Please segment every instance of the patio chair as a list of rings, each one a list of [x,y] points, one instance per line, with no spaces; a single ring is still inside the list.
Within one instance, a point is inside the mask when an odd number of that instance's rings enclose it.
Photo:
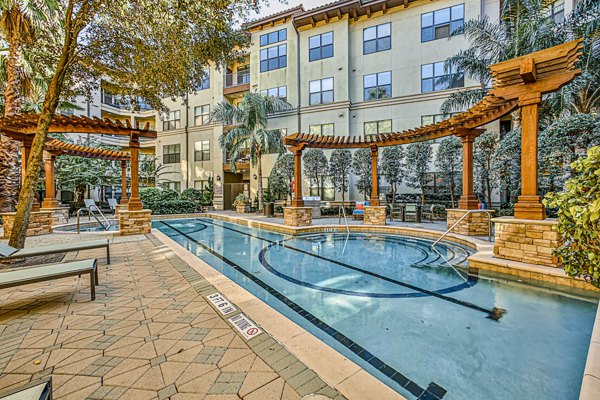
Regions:
[[[22,249],[16,249],[4,243],[0,243],[0,261],[21,258],[69,252],[85,250],[91,249],[106,248],[107,264],[110,264],[110,260],[109,239],[100,239],[102,240],[85,241],[43,246],[35,247],[30,247]]]
[[[356,204],[355,208],[352,213],[353,219],[364,219],[364,208],[365,206],[369,206],[369,202],[365,201],[361,202],[357,201]]]
[[[0,400],[20,400],[24,399],[47,400],[52,400],[52,378],[50,376],[39,380],[36,380],[18,388],[0,391]]]
[[[422,213],[422,218],[427,219],[431,222],[433,223],[435,218],[435,211],[437,207],[437,205],[431,205],[431,207],[427,208],[423,208]]]
[[[417,220],[417,208],[415,204],[409,204],[405,205],[405,211],[404,209],[405,215],[406,217],[411,216],[413,216],[415,221]]]
[[[93,259],[82,260],[64,263],[43,265],[19,269],[5,272],[0,272],[0,289],[9,288],[35,283],[53,280],[77,275],[90,274],[91,300],[95,300],[95,287],[98,283],[97,261]]]

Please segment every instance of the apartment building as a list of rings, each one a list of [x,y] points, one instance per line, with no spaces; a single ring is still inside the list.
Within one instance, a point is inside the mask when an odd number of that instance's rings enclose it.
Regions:
[[[450,33],[466,21],[486,15],[494,21],[499,17],[499,0],[341,0],[306,11],[300,6],[255,21],[249,25],[252,38],[245,62],[228,66],[224,71],[211,64],[207,69],[204,83],[195,94],[176,101],[167,101],[170,113],[157,118],[156,156],[168,167],[169,186],[178,190],[193,187],[202,190],[209,177],[215,177],[215,205],[219,208],[230,208],[235,195],[241,191],[255,196],[257,185],[256,170],[243,158],[237,165],[236,174],[231,171],[227,154],[220,148],[218,139],[228,127],[208,124],[208,116],[213,106],[224,99],[236,103],[245,93],[254,92],[282,97],[293,106],[293,110],[272,116],[269,121],[270,129],[279,129],[285,134],[297,132],[339,136],[358,136],[402,130],[440,121],[440,105],[452,92],[462,88],[477,87],[478,82],[465,78],[461,71],[450,71],[449,83],[441,84],[436,79],[444,75],[443,60],[468,46],[464,35],[449,37]],[[265,186],[276,155],[268,155],[263,162],[263,176]],[[562,0],[554,4],[551,11],[559,18],[569,11]],[[354,187],[355,178],[351,177],[351,190],[348,197],[352,200],[364,198]],[[331,188],[326,188],[326,199],[342,198]],[[303,188],[305,196],[318,191],[305,181]],[[486,128],[496,131],[501,130],[497,123]]]

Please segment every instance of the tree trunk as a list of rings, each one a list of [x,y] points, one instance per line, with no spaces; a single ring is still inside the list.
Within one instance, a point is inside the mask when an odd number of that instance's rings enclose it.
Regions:
[[[18,198],[20,183],[20,177],[19,158],[18,151],[19,147],[17,142],[12,140],[3,134],[0,140],[0,186],[2,189],[0,196],[0,212],[9,212],[14,210]],[[5,107],[4,116],[20,114],[22,110],[23,101],[23,53],[21,40],[18,32],[14,32],[9,40],[8,59],[6,68],[7,78],[4,94],[5,100]]]
[[[263,188],[262,181],[262,157],[261,153],[257,153],[257,170],[258,183],[257,187],[258,195],[257,193],[258,199],[258,209],[259,211],[263,209],[263,203],[262,198],[263,200],[262,186]]]
[[[421,189],[421,205],[424,206],[425,204],[425,192],[423,186]]]
[[[43,151],[51,122],[58,104],[68,66],[72,60],[77,44],[77,37],[83,26],[75,26],[73,11],[74,5],[72,0],[70,0],[65,13],[65,36],[60,58],[44,99],[30,153],[26,175],[20,191],[14,224],[9,243],[12,247],[23,248],[29,223],[30,214],[38,179],[41,171]],[[87,3],[78,10],[78,15],[86,15],[91,4]]]

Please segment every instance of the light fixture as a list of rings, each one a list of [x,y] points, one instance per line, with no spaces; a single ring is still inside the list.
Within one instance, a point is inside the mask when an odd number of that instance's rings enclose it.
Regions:
[[[257,180],[257,174],[253,174],[253,179],[256,180]]]
[[[217,175],[216,178],[216,180],[220,182],[221,180],[221,179],[220,175]]]

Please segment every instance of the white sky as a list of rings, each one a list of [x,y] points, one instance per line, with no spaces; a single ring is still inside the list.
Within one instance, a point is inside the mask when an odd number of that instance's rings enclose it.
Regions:
[[[278,0],[269,0],[265,1],[261,1],[261,10],[257,16],[258,17],[262,17],[277,13],[286,9],[292,8],[303,3],[304,9],[309,9],[314,8],[318,6],[332,2],[333,0],[288,0],[286,4]]]

